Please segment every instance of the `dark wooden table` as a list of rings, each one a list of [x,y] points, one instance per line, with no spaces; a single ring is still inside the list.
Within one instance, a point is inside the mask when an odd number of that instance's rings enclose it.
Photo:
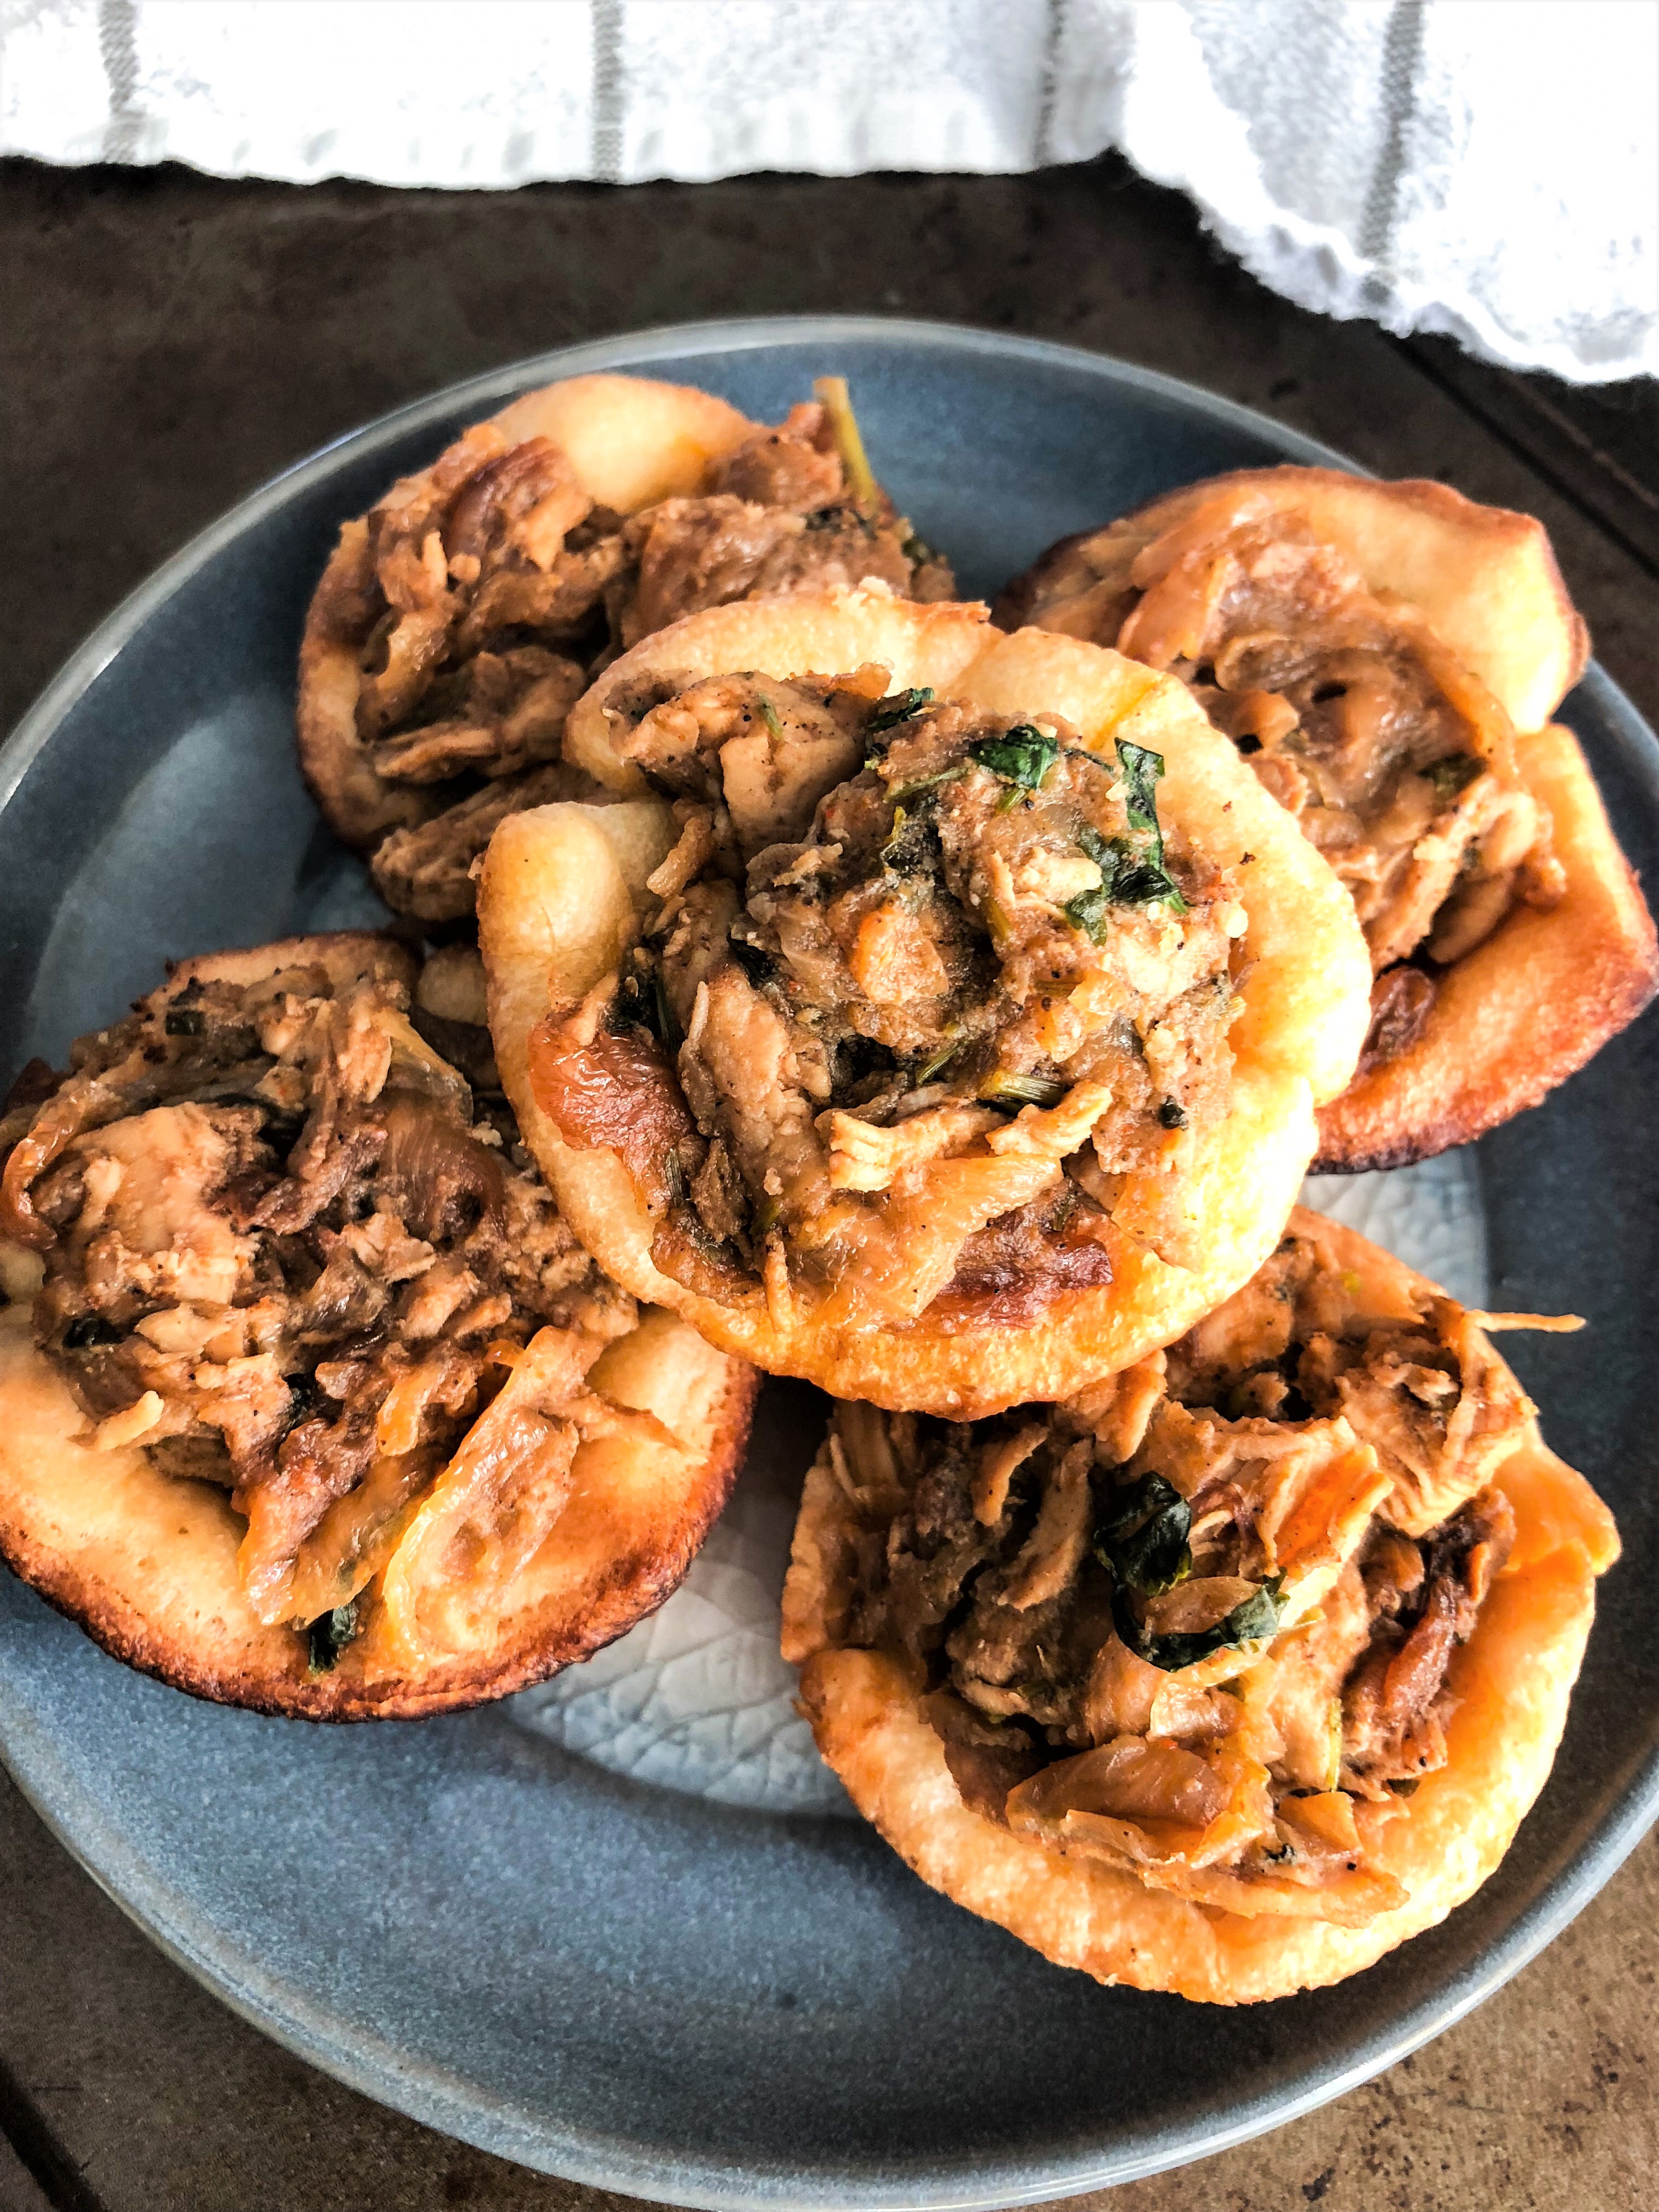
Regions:
[[[1435,476],[1479,498],[1540,514],[1607,667],[1659,721],[1653,611],[1659,551],[1659,387],[1649,383],[1584,392],[1486,368],[1441,341],[1395,342],[1370,325],[1327,322],[1261,289],[1206,241],[1188,204],[1109,160],[1025,179],[744,179],[707,186],[544,187],[480,195],[217,182],[174,169],[60,171],[5,162],[0,226],[11,295],[3,331],[7,562],[3,648],[7,726],[96,619],[189,535],[278,469],[378,412],[464,375],[568,342],[658,322],[754,312],[844,311],[937,317],[1076,342],[1194,380],[1325,440],[1382,474]],[[379,2109],[265,2042],[149,1947],[0,1781],[0,2209],[418,2211],[441,2207],[599,2209],[599,2193],[520,2172]],[[1654,1996],[1659,1966],[1659,1844],[1651,1837],[1577,1924],[1485,2008],[1391,2073],[1268,2138],[1112,2194],[1112,2212],[1276,2212],[1317,2203],[1324,2212],[1653,2212],[1659,2204],[1659,2109]]]

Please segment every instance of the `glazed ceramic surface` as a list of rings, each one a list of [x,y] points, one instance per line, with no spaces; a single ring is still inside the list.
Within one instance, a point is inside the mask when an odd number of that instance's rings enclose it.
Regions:
[[[822,1430],[822,1401],[800,1385],[772,1386],[738,1494],[686,1584],[661,1614],[586,1668],[498,1708],[418,1723],[324,1729],[202,1705],[118,1667],[10,1577],[0,1576],[0,1748],[19,1784],[72,1851],[155,1940],[236,2008],[313,2063],[421,2119],[513,2159],[638,2196],[696,2205],[984,2206],[1068,2194],[1203,2154],[1337,2094],[1447,2026],[1528,1960],[1604,1881],[1659,1807],[1659,1645],[1650,1623],[1659,1541],[1650,1403],[1659,1187],[1650,1102],[1659,1089],[1659,1023],[1621,1037],[1551,1101],[1462,1155],[1312,1194],[1468,1297],[1585,1314],[1589,1335],[1507,1340],[1556,1448],[1589,1473],[1619,1516],[1626,1556],[1608,1578],[1556,1772],[1497,1876],[1447,1922],[1341,1988],[1236,2014],[1089,1984],[929,1893],[855,1818],[811,1751],[775,1650],[776,1600],[796,1485]],[[338,442],[255,496],[168,564],[88,643],[0,756],[0,1072],[64,1047],[155,983],[166,957],[380,917],[363,872],[319,823],[295,770],[289,717],[302,611],[339,522],[518,390],[601,367],[698,383],[771,420],[826,372],[848,375],[876,469],[923,535],[950,550],[965,592],[989,592],[1053,539],[1219,469],[1340,457],[1196,390],[1079,351],[903,322],[790,320],[684,327],[548,355],[455,388]],[[1594,669],[1568,703],[1632,861],[1659,878],[1659,746],[1617,690]]]

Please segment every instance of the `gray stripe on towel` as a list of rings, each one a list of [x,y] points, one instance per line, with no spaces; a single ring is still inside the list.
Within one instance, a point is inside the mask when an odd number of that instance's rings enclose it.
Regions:
[[[1423,46],[1423,0],[1395,0],[1385,30],[1381,86],[1386,130],[1362,215],[1358,240],[1359,253],[1373,265],[1364,289],[1368,304],[1379,305],[1389,298],[1394,276],[1393,246],[1400,182],[1405,160],[1407,136],[1413,112],[1416,78]]]

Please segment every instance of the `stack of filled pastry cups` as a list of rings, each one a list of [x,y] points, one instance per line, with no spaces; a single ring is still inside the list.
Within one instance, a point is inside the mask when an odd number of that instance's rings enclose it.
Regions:
[[[1572,736],[1549,720],[1588,649],[1539,526],[1445,491],[1285,468],[1191,487],[1105,531],[1062,543],[1007,589],[997,610],[906,602],[876,585],[707,607],[623,653],[570,708],[561,746],[487,789],[380,775],[362,708],[390,611],[365,597],[374,515],[349,525],[313,602],[299,672],[301,762],[325,815],[364,852],[452,812],[484,860],[472,872],[499,1080],[562,1217],[630,1308],[632,1324],[573,1359],[567,1330],[514,1343],[471,1431],[352,1583],[350,1632],[319,1662],[316,1626],[249,1594],[242,1519],[218,1491],[163,1474],[118,1421],[94,1432],[26,1322],[39,1261],[24,1204],[0,1243],[0,1552],[118,1656],[198,1693],[313,1718],[413,1715],[501,1694],[584,1656],[657,1606],[682,1576],[731,1487],[759,1371],[806,1376],[843,1401],[804,1497],[784,1606],[784,1639],[819,1747],[864,1814],[935,1887],[1097,1978],[1237,2002],[1340,1979],[1444,1915],[1491,1874],[1547,1774],[1615,1534],[1587,1484],[1552,1455],[1483,1321],[1355,1235],[1291,1208],[1307,1166],[1395,1166],[1478,1134],[1540,1098],[1641,1009],[1659,975],[1652,926]],[[546,1043],[621,1024],[628,963],[680,887],[689,819],[732,877],[755,854],[711,760],[696,806],[628,742],[643,714],[722,678],[831,681],[957,707],[1140,776],[1157,761],[1157,829],[1233,902],[1226,1097],[1178,1146],[1189,1237],[1161,1253],[1113,1177],[1077,1180],[1105,1213],[1109,1268],[1038,1302],[872,1317],[774,1249],[778,1270],[734,1296],[730,1273],[658,1266],[668,1194],[549,1106]],[[1508,769],[1551,823],[1559,884],[1449,964],[1407,1048],[1355,1074],[1371,1020],[1371,960],[1347,890],[1182,682],[1112,649],[1091,566],[1099,540],[1195,532],[1237,502],[1337,550],[1382,603],[1398,603],[1509,731]],[[1145,1425],[1172,1374],[1208,1358],[1293,1247],[1310,1270],[1310,1310],[1348,1344],[1424,1328],[1449,1350],[1413,1387],[1458,1403],[1463,1480],[1436,1497],[1354,1411],[1313,1420],[1273,1364],[1237,1365],[1241,1430],[1285,1431],[1275,1514],[1249,1520],[1251,1599],[1196,1640],[1158,1633],[1169,1584],[1138,1582],[1078,1502],[1023,1500],[1024,1604],[1060,1554],[1113,1577],[1111,1638],[1158,1688],[1133,1741],[1051,1728],[1038,1772],[1006,1791],[969,1785],[940,1715],[939,1657],[883,1635],[859,1576],[915,1505],[891,1473],[926,1434],[999,1478],[974,1515],[1007,1531],[1031,1438],[1061,1438],[1182,1531],[1186,1499],[1145,1462]],[[1431,1547],[1470,1512],[1482,1535],[1434,1713],[1440,1747],[1413,1787],[1345,1795],[1342,1764],[1291,1794],[1290,1826],[1351,1852],[1320,1910],[1265,1862],[1243,1875],[1221,1845],[1266,1782],[1268,1734],[1235,1731],[1200,1792],[1207,1826],[1066,1796],[1061,1766],[1181,1749],[1182,1719],[1234,1698],[1252,1725],[1387,1542]],[[710,394],[599,376],[532,392],[479,429],[458,483],[510,501],[515,456],[544,441],[579,508],[617,519],[699,487],[757,427]],[[547,1536],[501,1587],[469,1584],[466,1561],[499,1543],[506,1516],[490,1474],[506,1431],[560,1425],[579,1398],[598,1412],[562,1471]],[[309,960],[339,986],[390,975],[408,995],[407,956],[384,939],[340,937],[186,963],[154,999]],[[427,536],[411,605],[470,581],[447,541]],[[456,449],[387,498],[441,516]],[[840,447],[867,520],[890,519],[854,432]],[[478,1033],[471,983],[433,994],[458,1043]],[[474,894],[452,867],[425,921],[464,926]],[[1025,1709],[992,1696],[970,1728]],[[854,1438],[887,1473],[861,1481]],[[1230,1419],[1200,1395],[1196,1425]]]
[[[908,608],[876,592],[720,610],[681,623],[617,662],[572,713],[570,755],[617,796],[606,809],[554,805],[504,824],[487,855],[478,906],[493,1030],[507,1091],[567,1214],[619,1281],[682,1312],[714,1340],[775,1372],[805,1375],[878,1420],[931,1414],[954,1424],[1065,1399],[1079,1407],[1221,1306],[1279,1246],[1295,1188],[1316,1146],[1316,1115],[1348,1082],[1368,1013],[1369,963],[1345,893],[1182,690],[1108,651],[1034,630],[1000,638],[967,608]],[[1059,717],[1101,753],[1121,740],[1160,753],[1165,827],[1248,878],[1243,1009],[1233,1026],[1234,1096],[1194,1169],[1196,1210],[1212,1231],[1199,1265],[1181,1269],[1141,1252],[1107,1285],[1063,1295],[1029,1327],[855,1328],[796,1304],[782,1318],[759,1298],[729,1303],[657,1270],[653,1208],[616,1150],[562,1130],[536,1094],[533,1041],[552,1019],[604,992],[647,927],[680,821],[627,754],[631,700],[666,698],[730,671],[783,678],[883,665],[894,693],[932,694],[1009,718]],[[1366,1831],[1370,1909],[1325,1918],[1211,1890],[1103,1860],[1055,1820],[1016,1824],[963,1796],[927,1705],[931,1679],[914,1654],[848,1635],[848,1562],[869,1545],[868,1505],[833,1447],[809,1477],[785,1604],[785,1654],[803,1664],[803,1698],[821,1749],[863,1812],[925,1879],[1061,1960],[1098,1976],[1233,2002],[1340,1978],[1442,1916],[1490,1873],[1548,1771],[1590,1619],[1594,1579],[1617,1550],[1610,1522],[1582,1480],[1547,1453],[1523,1409],[1493,1477],[1515,1521],[1514,1541],[1453,1668],[1447,1762]],[[1376,1452],[1351,1436],[1339,1471],[1280,1553],[1278,1616],[1269,1631],[1172,1670],[1171,1683],[1197,1692],[1267,1668],[1310,1626],[1394,1488]],[[1304,1217],[1331,1279],[1368,1285],[1381,1312],[1420,1315],[1439,1294],[1358,1238]],[[1516,1385],[1471,1322],[1467,1355]]]

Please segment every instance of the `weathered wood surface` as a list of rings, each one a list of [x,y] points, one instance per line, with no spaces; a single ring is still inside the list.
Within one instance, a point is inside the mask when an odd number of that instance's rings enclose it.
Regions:
[[[1258,287],[1205,240],[1188,204],[1109,161],[1026,179],[743,179],[705,187],[538,187],[494,196],[220,183],[175,170],[61,172],[4,162],[0,241],[12,279],[0,343],[9,560],[3,610],[4,722],[13,720],[92,624],[184,540],[260,482],[354,424],[465,374],[564,343],[661,322],[757,312],[860,311],[937,317],[1079,343],[1185,377],[1263,410],[1388,474],[1423,474],[1543,516],[1604,664],[1659,720],[1652,602],[1659,558],[1659,386],[1584,392],[1484,368],[1439,341],[1409,342],[1304,314]],[[592,2212],[617,2199],[520,2172],[381,2111],[264,2041],[149,1947],[0,1783],[0,2211],[159,2212],[172,2206],[397,2212],[470,2204]],[[1659,2092],[1652,2058],[1659,1932],[1659,1844],[1651,1838],[1574,1926],[1482,2010],[1377,2081],[1256,2143],[1093,2201],[1116,2212],[1271,2212],[1315,2203],[1324,2212],[1643,2212],[1659,2204]]]

